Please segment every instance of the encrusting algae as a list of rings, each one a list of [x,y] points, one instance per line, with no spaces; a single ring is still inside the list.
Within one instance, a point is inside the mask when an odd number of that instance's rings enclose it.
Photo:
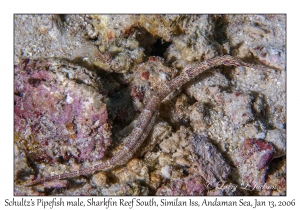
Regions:
[[[15,58],[15,195],[250,195],[285,195],[285,125],[286,121],[285,92],[285,15],[74,15],[65,15],[63,21],[56,15],[15,15]],[[31,180],[92,168],[96,169],[102,160],[110,160],[123,150],[127,141],[127,148],[136,151],[128,160],[105,162],[112,167],[107,171],[86,170],[85,176],[72,176],[66,180],[53,180],[42,185],[24,186]],[[193,64],[201,61],[202,68],[209,64],[216,67],[194,78]],[[232,57],[220,57],[220,65],[212,58],[228,54],[242,58],[243,62]],[[141,138],[146,140],[138,149],[131,142]],[[226,182],[223,191],[214,187],[219,181]],[[42,32],[46,34],[39,43],[34,37]],[[256,190],[242,190],[244,184]],[[130,138],[131,129],[139,138]],[[261,71],[257,65],[266,67],[269,71]],[[23,48],[24,43],[30,43],[31,48]],[[172,79],[179,75],[184,75],[177,81]],[[149,113],[158,117],[147,118]],[[280,177],[272,176],[278,171]],[[271,188],[258,189],[267,185]],[[140,114],[145,116],[134,120]]]

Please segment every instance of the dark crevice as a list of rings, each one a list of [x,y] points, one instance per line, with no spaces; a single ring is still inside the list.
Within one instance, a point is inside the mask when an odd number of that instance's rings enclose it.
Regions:
[[[136,26],[129,29],[124,33],[128,35],[128,36],[134,34],[135,38],[139,43],[140,45],[144,50],[146,57],[152,56],[156,56],[163,57],[167,49],[171,44],[171,42],[167,42],[163,39],[159,37],[155,36],[154,36],[150,33],[144,28],[139,26]]]
[[[33,173],[35,177],[39,174],[39,170],[38,166],[34,160],[33,160],[28,156],[26,157],[27,163],[27,164],[33,171]]]
[[[16,175],[17,179],[16,177],[16,180],[26,181],[31,174],[31,170],[23,169],[22,169],[18,171]]]
[[[137,113],[133,105],[132,99],[130,94],[131,92],[131,88],[127,80],[125,79],[123,74],[113,73],[109,73],[102,71],[97,71],[99,78],[104,90],[101,92],[106,96],[107,100],[105,101],[107,108],[109,123],[112,127],[111,129],[113,142],[110,148],[114,148],[115,146],[119,144],[123,136],[120,136],[120,131],[121,131],[132,122]]]
[[[275,158],[271,161],[271,162],[269,166],[269,175],[271,175],[275,174],[278,179],[279,177],[279,179],[286,176],[286,175],[285,171],[280,170],[280,168],[282,168],[286,163],[286,156],[281,156],[283,157]]]
[[[252,102],[252,106],[251,108],[255,117],[259,121],[260,121],[265,128],[262,129],[271,130],[272,130],[277,128],[270,122],[272,122],[271,117],[272,119],[272,115],[270,112],[270,108],[268,104],[268,100],[267,100],[265,95],[262,95],[262,98],[259,93],[252,91],[251,93],[254,98]]]
[[[226,16],[227,15],[216,15],[212,17],[215,24],[214,27],[213,39],[221,45],[222,45],[228,41],[227,34],[226,29],[227,31],[229,21],[228,20]]]
[[[150,54],[150,56],[155,56],[164,57],[164,54],[169,46],[171,45],[171,42],[167,42],[162,39],[157,39],[155,43],[151,46],[152,50]]]
[[[66,22],[67,18],[66,19],[66,14],[60,14],[58,15],[60,19],[62,22]]]

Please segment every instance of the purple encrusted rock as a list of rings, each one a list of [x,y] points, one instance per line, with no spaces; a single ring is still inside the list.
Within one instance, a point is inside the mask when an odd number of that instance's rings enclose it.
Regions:
[[[70,156],[80,161],[88,160],[92,161],[101,159],[104,155],[105,151],[111,142],[111,133],[107,121],[108,116],[106,106],[100,93],[101,89],[101,84],[97,79],[97,75],[81,67],[68,63],[56,60],[47,60],[37,61],[26,59],[14,67],[14,122],[15,144],[29,157],[35,162],[54,163],[69,160]]]
[[[215,146],[211,143],[207,137],[201,135],[195,134],[194,135],[190,137],[190,143],[196,159],[199,166],[199,173],[206,181],[210,186],[214,186],[215,187],[220,181],[224,181],[228,179],[230,172],[231,174],[231,169],[230,165],[226,162],[222,155]]]
[[[256,190],[260,191],[264,185],[266,181],[266,177],[269,165],[273,158],[275,153],[274,147],[269,143],[262,140],[252,139],[245,139],[243,143],[236,159],[235,164],[241,175],[241,184],[245,189]]]
[[[205,183],[205,181],[199,176],[194,176],[192,175],[185,178],[172,180],[172,181],[169,186],[164,185],[160,187],[156,193],[156,195],[173,196],[202,196],[207,194],[207,189]]]

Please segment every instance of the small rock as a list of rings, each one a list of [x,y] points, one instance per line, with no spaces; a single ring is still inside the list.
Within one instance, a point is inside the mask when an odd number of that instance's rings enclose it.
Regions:
[[[190,138],[190,140],[192,149],[199,165],[199,174],[212,186],[216,186],[216,185],[218,181],[222,181],[227,179],[231,171],[231,168],[224,159],[221,154],[213,144],[209,142],[208,138],[195,134]]]
[[[167,165],[161,168],[161,174],[164,178],[169,179],[171,178],[171,167],[168,165]]]
[[[241,147],[240,152],[236,158],[236,165],[242,180],[240,180],[240,184],[245,188],[255,190],[260,190],[260,187],[264,185],[266,181],[266,177],[268,169],[269,164],[272,160],[275,154],[275,150],[271,144],[261,140],[253,139],[245,139]]]
[[[94,184],[98,187],[103,187],[108,183],[108,179],[105,173],[103,172],[99,172],[95,174],[91,177],[93,178],[91,179]]]
[[[282,157],[282,156],[286,155],[286,138],[285,133],[277,129],[273,130],[268,130],[268,131],[267,135],[265,139],[267,142],[271,142],[274,146],[276,150],[275,155],[274,153],[274,158]]]

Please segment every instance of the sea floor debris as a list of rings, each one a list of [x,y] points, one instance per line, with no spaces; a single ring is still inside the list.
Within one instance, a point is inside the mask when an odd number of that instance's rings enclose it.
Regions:
[[[15,147],[15,195],[279,195],[285,195],[285,159],[286,151],[285,144],[286,110],[285,93],[285,15],[64,15],[15,15]],[[265,65],[275,70],[266,72],[244,67],[218,67],[199,76],[171,93],[163,102],[159,111],[159,116],[152,131],[139,151],[128,163],[110,170],[72,179],[55,181],[33,186],[23,186],[27,179],[59,174],[90,166],[104,157],[111,156],[120,149],[123,137],[127,135],[134,126],[134,118],[144,107],[151,96],[151,92],[155,92],[160,84],[173,78],[195,61],[202,61],[222,54],[231,54],[242,58],[247,63]],[[225,183],[222,188],[218,187],[221,182]]]

